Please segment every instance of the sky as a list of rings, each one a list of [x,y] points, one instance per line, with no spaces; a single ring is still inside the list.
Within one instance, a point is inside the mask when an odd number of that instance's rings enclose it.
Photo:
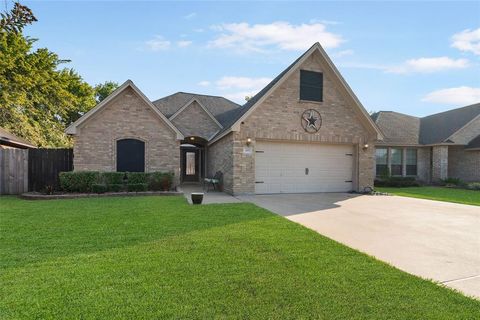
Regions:
[[[130,78],[152,101],[179,91],[223,96],[241,104],[245,102],[243,97],[255,94],[314,43],[320,42],[357,96],[368,111],[390,110],[418,116],[423,116],[474,103],[480,102],[480,2],[416,2],[412,1],[396,2],[303,2],[295,1],[229,2],[103,1],[23,1],[36,15],[38,22],[25,29],[25,34],[38,40],[35,47],[45,47],[59,54],[60,58],[72,60],[64,66],[74,68],[91,85],[111,80],[121,83]]]

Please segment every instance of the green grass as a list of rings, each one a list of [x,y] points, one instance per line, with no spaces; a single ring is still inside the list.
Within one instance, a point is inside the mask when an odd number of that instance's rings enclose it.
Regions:
[[[186,318],[209,319],[213,318],[272,319],[310,318],[327,319],[480,319],[480,301],[471,299],[451,290],[403,272],[251,204],[234,204],[189,206],[182,197],[142,197],[39,201],[25,201],[10,197],[1,197],[0,205],[0,319],[139,319]]]
[[[473,205],[480,205],[480,191],[469,190],[463,189],[459,189],[440,187],[434,187],[428,186],[426,187],[414,187],[400,188],[380,187],[375,189],[382,192],[386,192],[397,195],[402,196],[426,199],[450,202]]]

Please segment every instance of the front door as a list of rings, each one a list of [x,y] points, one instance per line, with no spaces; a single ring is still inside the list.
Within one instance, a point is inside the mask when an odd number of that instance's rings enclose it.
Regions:
[[[182,148],[181,154],[182,166],[181,164],[182,172],[182,181],[187,182],[199,182],[199,148]]]

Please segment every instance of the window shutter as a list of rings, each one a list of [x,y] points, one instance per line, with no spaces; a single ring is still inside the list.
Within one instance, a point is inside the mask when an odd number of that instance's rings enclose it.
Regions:
[[[300,100],[315,101],[319,102],[323,101],[323,75],[321,72],[317,72],[304,70],[300,70]]]

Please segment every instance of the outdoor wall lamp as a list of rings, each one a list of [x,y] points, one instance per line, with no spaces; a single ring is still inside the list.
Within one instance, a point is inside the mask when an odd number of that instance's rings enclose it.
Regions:
[[[195,140],[195,137],[190,137],[190,140],[193,140],[191,141]]]
[[[252,140],[252,139],[248,137],[246,140],[246,145],[249,146],[251,144]]]
[[[368,149],[369,145],[367,143],[363,145],[363,150],[364,150]]]

